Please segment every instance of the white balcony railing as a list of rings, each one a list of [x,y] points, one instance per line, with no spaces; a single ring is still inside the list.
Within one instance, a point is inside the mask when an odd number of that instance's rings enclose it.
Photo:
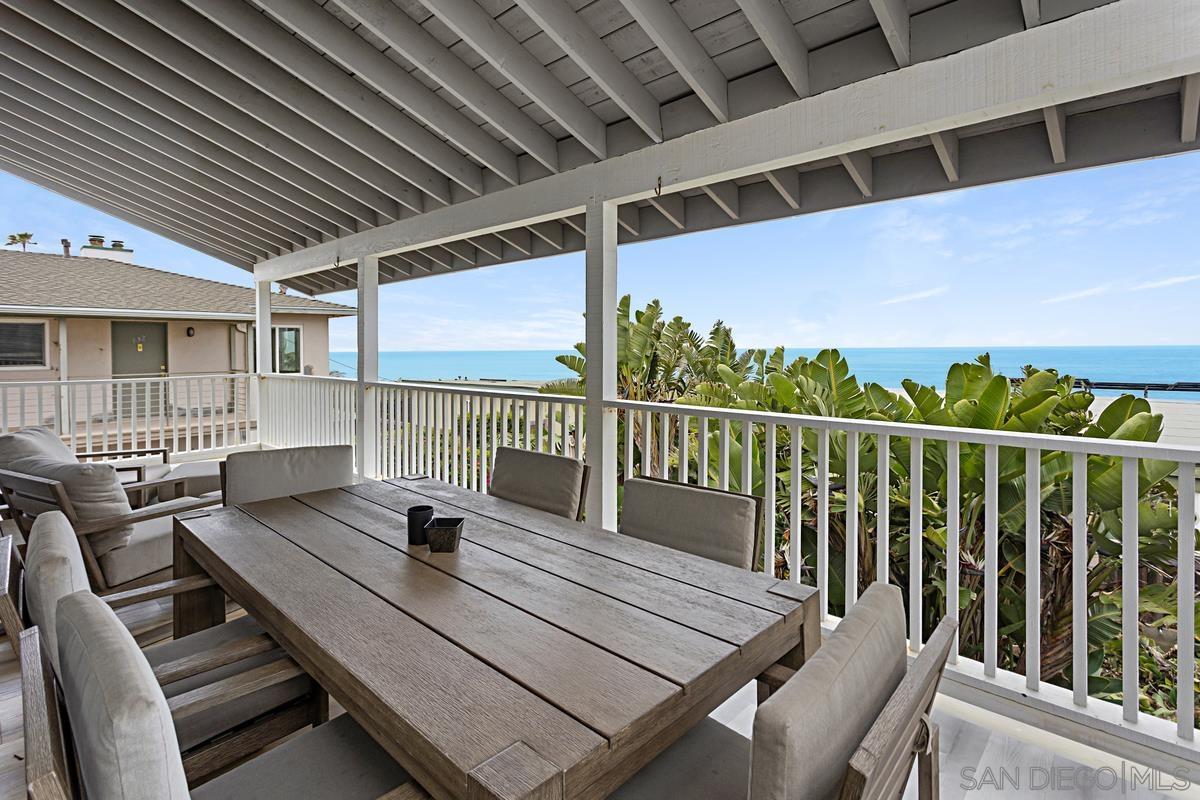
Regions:
[[[906,587],[911,648],[918,651],[936,615],[960,617],[962,646],[952,655],[949,690],[1061,733],[1158,764],[1200,763],[1195,731],[1195,478],[1200,449],[1151,443],[616,401],[607,404],[618,417],[618,454],[623,478],[648,475],[760,494],[771,513],[759,568],[818,586],[827,623],[832,625],[871,580],[890,580]],[[442,384],[379,383],[366,386],[367,412],[362,441],[372,450],[367,469],[379,478],[420,473],[486,492],[494,448],[501,445],[583,456],[585,423],[582,398]],[[271,446],[356,442],[356,385],[352,380],[272,377],[263,380],[263,444]],[[1152,687],[1142,686],[1146,610],[1140,596],[1169,597],[1177,623],[1157,628],[1163,658],[1157,677],[1174,686],[1173,720],[1145,712],[1140,701]],[[1154,508],[1171,516],[1176,539],[1171,553],[1164,555],[1158,542],[1139,540],[1138,512],[1149,474],[1162,475],[1173,492]],[[1089,636],[1114,638],[1103,657],[1113,684],[1089,687]],[[1101,570],[1112,568],[1115,547],[1117,592],[1099,599],[1093,588]],[[1052,592],[1068,619],[1046,619]],[[922,530],[923,548],[909,548],[908,530]],[[1110,550],[1102,564],[1095,554],[1099,540]],[[1028,486],[1039,486],[1034,504],[1026,503]],[[1089,504],[1089,474],[1095,491],[1106,493]],[[1043,663],[1057,663],[1053,675],[1042,675]],[[1032,578],[1013,582],[1012,572],[1019,569]]]
[[[253,404],[253,376],[244,374],[215,374],[136,379],[108,379],[41,382],[0,382],[0,432],[31,426],[45,426],[55,430],[76,452],[163,447],[177,454],[214,452],[257,443],[257,414]]]

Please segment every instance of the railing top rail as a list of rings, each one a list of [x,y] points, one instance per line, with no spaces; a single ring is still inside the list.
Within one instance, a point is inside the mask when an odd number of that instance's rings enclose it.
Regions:
[[[220,372],[218,373],[202,373],[158,376],[136,377],[114,377],[104,378],[37,381],[14,381],[0,380],[0,389],[11,388],[59,387],[67,386],[157,382],[167,382],[187,380],[229,378],[240,379],[251,377],[254,373],[234,372]]]
[[[1047,434],[1039,434],[836,417],[823,417],[773,412],[757,412],[735,409],[623,400],[605,400],[606,407],[630,410],[652,411],[727,420],[793,426],[842,432],[852,431],[862,433],[1022,448],[1036,447],[1045,450],[1107,456],[1147,458],[1200,464],[1200,447]]]
[[[441,392],[452,394],[532,400],[580,405],[585,404],[585,399],[579,396],[543,393],[527,388],[517,388],[517,389],[485,387],[473,384],[452,384],[436,382],[417,382],[401,381],[399,382],[381,382],[367,385]]]

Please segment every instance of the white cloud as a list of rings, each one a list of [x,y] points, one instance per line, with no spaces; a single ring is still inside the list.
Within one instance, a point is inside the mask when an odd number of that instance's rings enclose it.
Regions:
[[[1148,290],[1168,287],[1200,280],[1200,274],[1175,276],[1140,284],[1132,287],[1134,291]]]
[[[897,296],[891,297],[880,302],[879,305],[883,306],[899,304],[911,302],[939,296],[945,294],[949,289],[948,285]]]
[[[1042,304],[1052,304],[1071,301],[1106,294],[1110,288],[1109,283],[1081,290],[1064,294],[1042,300]]]

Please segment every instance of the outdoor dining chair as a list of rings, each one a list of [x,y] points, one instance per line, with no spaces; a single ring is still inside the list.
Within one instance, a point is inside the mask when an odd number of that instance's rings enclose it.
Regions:
[[[618,529],[620,533],[745,569],[751,569],[762,538],[762,498],[713,488],[700,487],[657,478],[630,478],[624,482],[623,505]]]
[[[508,447],[497,447],[488,494],[563,517],[577,520],[582,519],[590,470],[582,461],[569,457]]]
[[[78,592],[60,600],[55,626],[62,677],[49,668],[42,632],[36,626],[22,633],[22,680],[28,796],[34,800],[73,800],[84,796],[130,800],[204,800],[311,798],[315,800],[376,800],[386,795],[389,800],[428,797],[397,763],[347,715],[312,729],[190,791],[173,720],[178,707],[162,693],[150,664],[110,608],[90,592]]]
[[[350,485],[355,482],[353,448],[348,445],[313,446],[237,452],[229,455],[223,464],[221,479],[224,504],[230,506]]]
[[[275,739],[327,718],[327,699],[322,690],[287,659],[285,654],[251,617],[245,616],[181,638],[147,647],[143,652],[172,709],[178,739],[189,781],[196,782],[241,760]],[[89,589],[80,549],[63,515],[53,512],[41,515],[35,524],[37,530],[26,555],[25,604],[27,621],[40,628],[54,674],[61,675],[57,643],[57,610],[63,597]],[[196,578],[180,580],[190,588],[196,588]],[[110,608],[114,607],[111,596],[100,599]],[[18,627],[9,634],[17,638]]]
[[[846,800],[898,798],[904,793],[914,759],[918,762],[918,796],[923,800],[935,798],[938,778],[938,727],[930,719],[932,703],[955,636],[956,622],[947,618],[940,623],[912,665],[908,665],[902,592],[896,586],[873,583],[813,656],[756,709],[752,742],[708,716],[616,791],[609,800],[650,800],[667,797],[702,797],[708,800]]]

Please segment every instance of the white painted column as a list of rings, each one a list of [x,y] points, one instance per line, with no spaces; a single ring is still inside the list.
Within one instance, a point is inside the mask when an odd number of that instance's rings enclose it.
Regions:
[[[617,410],[603,407],[605,400],[616,400],[617,337],[616,332],[617,282],[617,204],[593,199],[586,208],[586,301],[585,350],[588,367],[586,385],[586,460],[591,469],[586,511],[589,523],[615,531],[617,522]]]
[[[356,448],[356,471],[360,478],[375,477],[377,434],[377,419],[373,391],[366,385],[378,381],[378,299],[378,258],[374,256],[364,256],[358,261],[357,276],[357,405]]]
[[[255,323],[254,344],[249,347],[251,357],[257,361],[247,361],[247,371],[256,373],[251,384],[251,405],[257,421],[258,439],[260,443],[270,440],[266,433],[270,429],[271,421],[266,419],[265,405],[262,401],[262,378],[273,371],[272,348],[271,281],[255,281]]]
[[[70,420],[69,397],[70,387],[65,382],[69,379],[68,370],[68,328],[66,318],[58,318],[59,365],[59,378],[60,382],[59,395],[59,407],[57,417],[58,423],[57,428],[60,435],[64,434],[70,431],[72,435],[72,444],[74,441],[73,420]]]

